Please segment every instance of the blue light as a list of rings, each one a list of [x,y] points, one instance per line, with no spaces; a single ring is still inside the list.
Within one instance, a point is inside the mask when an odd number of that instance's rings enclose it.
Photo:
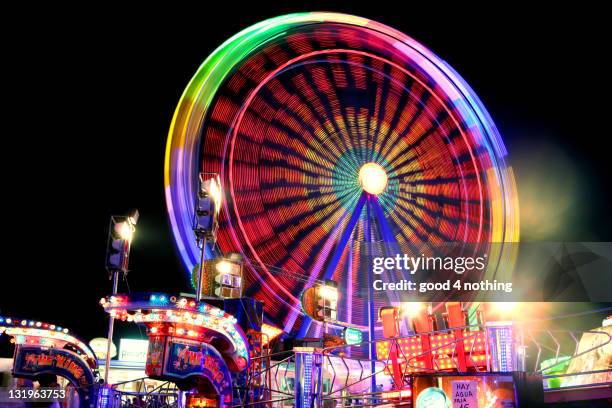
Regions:
[[[165,295],[153,294],[154,295],[150,295],[150,300],[151,302],[162,303],[166,303],[168,298]]]
[[[98,408],[106,408],[111,407],[111,389],[106,387],[102,387],[100,391],[98,399]]]
[[[303,388],[303,407],[310,407],[311,396],[312,388],[312,371],[313,355],[309,353],[304,355],[304,360],[303,358],[304,365]]]

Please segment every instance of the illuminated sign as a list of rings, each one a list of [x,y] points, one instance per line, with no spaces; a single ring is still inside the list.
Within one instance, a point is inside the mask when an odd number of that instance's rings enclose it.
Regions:
[[[231,377],[227,366],[219,353],[211,346],[205,343],[176,338],[171,338],[167,341],[166,350],[166,354],[163,373],[164,376],[180,378],[185,378],[193,374],[201,374],[208,378],[221,395],[229,395],[231,398],[232,388]]]
[[[452,381],[452,408],[478,408],[478,381]]]
[[[27,372],[29,371],[34,372],[43,371],[47,368],[59,368],[67,370],[80,384],[85,374],[81,364],[71,357],[63,354],[41,353],[37,351],[31,352],[25,353],[21,364],[20,371]]]
[[[85,407],[93,406],[91,401],[95,401],[96,396],[96,392],[93,386],[95,382],[95,378],[89,366],[77,355],[69,350],[57,349],[45,349],[33,346],[18,346],[16,352],[13,365],[13,375],[18,378],[24,378],[35,379],[39,374],[46,373],[51,373],[68,379],[72,384],[76,386],[79,394],[80,402],[80,406]]]
[[[131,339],[123,338],[120,339],[119,354],[119,360],[121,361],[141,363],[145,363],[147,359],[148,340]]]
[[[363,339],[363,336],[361,330],[353,328],[347,327],[346,329],[345,327],[343,334],[345,342],[349,345],[358,344],[362,343]]]
[[[518,406],[514,397],[521,391],[516,389],[512,375],[450,375],[446,373],[442,375],[431,375],[417,376],[412,384],[413,395],[417,396],[415,408],[432,408],[436,407],[453,408],[513,407]],[[532,406],[528,402],[525,406]]]
[[[164,354],[165,342],[165,336],[150,336],[149,347],[146,362],[145,371],[148,376],[160,376],[162,373],[163,358]]]

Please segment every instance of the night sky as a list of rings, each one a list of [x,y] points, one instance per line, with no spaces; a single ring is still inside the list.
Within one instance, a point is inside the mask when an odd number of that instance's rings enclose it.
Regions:
[[[398,9],[394,3],[371,2],[370,6],[309,2],[274,7],[258,3],[249,11],[233,3],[224,10],[199,9],[115,10],[81,11],[54,9],[53,16],[42,10],[38,17],[24,11],[4,53],[4,138],[4,209],[3,266],[0,299],[0,314],[47,321],[66,326],[86,339],[105,335],[107,319],[97,301],[112,289],[103,265],[109,216],[137,207],[141,216],[132,252],[128,283],[131,291],[187,291],[187,278],[175,250],[166,215],[163,188],[163,160],[167,133],[176,104],[186,84],[207,55],[234,33],[265,18],[294,11],[325,10],[345,12],[371,18],[403,31],[432,49],[458,71],[477,92],[494,119],[506,143],[520,185],[530,185],[526,207],[540,200],[534,192],[542,191],[553,204],[565,204],[558,218],[542,220],[536,210],[534,223],[556,228],[521,231],[526,239],[585,241],[612,241],[612,225],[607,209],[610,198],[610,161],[604,145],[609,137],[607,102],[603,99],[610,82],[602,53],[608,49],[603,12],[570,9],[555,11],[527,9],[483,10],[444,7],[435,3],[430,9]],[[126,324],[119,324],[119,334],[139,334]]]

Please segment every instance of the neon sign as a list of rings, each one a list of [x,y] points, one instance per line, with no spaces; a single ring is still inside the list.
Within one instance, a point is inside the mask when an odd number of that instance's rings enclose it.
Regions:
[[[52,373],[63,377],[69,380],[78,390],[80,401],[80,406],[85,407],[89,407],[95,399],[96,393],[94,386],[95,380],[94,374],[88,365],[76,354],[70,351],[61,349],[43,349],[39,347],[18,345],[15,356],[13,368],[13,375],[18,378],[33,378],[42,373]]]
[[[205,343],[192,342],[185,339],[173,338],[169,338],[166,347],[166,355],[163,373],[166,376],[180,378],[185,378],[193,374],[201,374],[207,377],[221,395],[231,395],[231,376],[228,368],[221,356],[214,348]]]

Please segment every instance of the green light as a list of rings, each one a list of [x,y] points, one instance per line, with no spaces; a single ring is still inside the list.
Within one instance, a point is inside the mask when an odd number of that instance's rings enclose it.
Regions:
[[[348,327],[344,329],[344,338],[346,342],[346,344],[351,345],[358,344],[362,343],[363,337],[363,336],[361,331],[357,329]]]

